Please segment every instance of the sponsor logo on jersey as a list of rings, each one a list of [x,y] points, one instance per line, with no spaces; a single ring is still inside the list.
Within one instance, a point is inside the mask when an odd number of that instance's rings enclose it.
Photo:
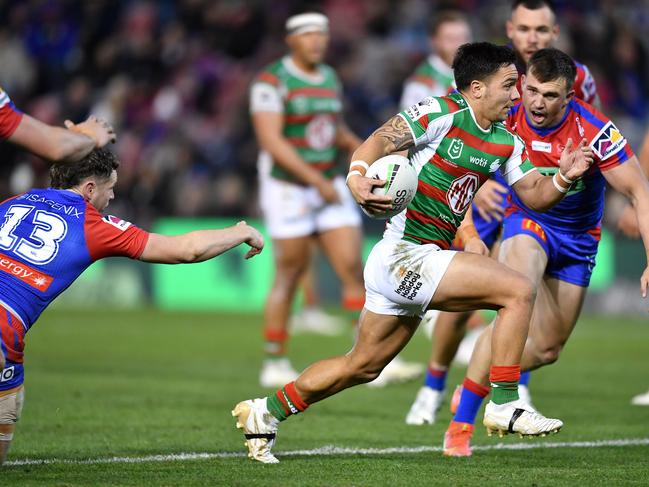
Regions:
[[[47,290],[53,281],[52,277],[0,253],[0,271],[4,272],[13,276],[32,287],[37,289],[43,292]]]
[[[14,378],[15,372],[15,366],[11,366],[2,370],[0,376],[0,383],[2,382],[6,382],[10,381]]]
[[[427,97],[418,103],[407,108],[404,112],[413,120],[417,120],[423,116],[428,114],[435,113],[440,113],[442,109],[437,99],[433,97]]]
[[[73,216],[78,219],[84,215],[84,212],[71,205],[66,205],[44,197],[38,194],[34,193],[28,193],[15,198],[16,201],[23,199],[32,202],[45,204],[49,206],[54,210],[56,210],[65,213],[66,215]]]
[[[103,217],[103,221],[123,231],[127,229],[131,226],[131,223],[127,221],[121,219],[112,215],[106,215]]]
[[[487,166],[489,162],[485,157],[470,156],[469,159],[472,164],[482,167],[487,167]]]
[[[590,145],[593,150],[600,160],[605,160],[613,155],[623,148],[626,144],[626,140],[624,137],[613,123],[609,121],[600,131]]]
[[[331,116],[327,115],[317,115],[306,126],[305,134],[307,142],[310,148],[317,150],[324,150],[333,146],[336,133],[336,127],[335,122]]]
[[[467,173],[452,182],[446,195],[447,201],[451,210],[456,214],[461,215],[467,210],[472,201],[473,197],[479,186],[479,179],[477,175],[472,173]]]
[[[499,169],[501,165],[501,161],[500,158],[498,158],[492,162],[489,168],[489,172],[491,173],[495,172]]]
[[[531,146],[532,150],[535,151],[540,152],[551,153],[552,151],[552,144],[548,142],[544,142],[535,140],[533,140]]]
[[[423,285],[420,274],[401,267],[398,273],[401,280],[398,287],[393,291],[398,294],[411,301],[413,301],[416,296]]]
[[[457,138],[453,138],[453,139],[448,149],[448,154],[451,159],[456,159],[460,157],[463,149],[464,143],[461,139]]]

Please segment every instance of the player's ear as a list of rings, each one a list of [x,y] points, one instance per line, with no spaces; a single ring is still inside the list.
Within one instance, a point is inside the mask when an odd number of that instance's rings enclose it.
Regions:
[[[482,98],[484,91],[485,86],[484,82],[477,80],[473,80],[470,85],[470,91],[474,98],[478,99]]]

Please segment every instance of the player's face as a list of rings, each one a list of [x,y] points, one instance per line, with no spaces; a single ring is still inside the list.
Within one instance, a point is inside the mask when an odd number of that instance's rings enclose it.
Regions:
[[[508,66],[502,67],[494,74],[485,80],[484,92],[482,100],[482,105],[485,117],[492,122],[502,121],[506,119],[510,109],[520,97],[516,88],[516,84],[518,79],[518,73],[515,66],[512,64]]]
[[[114,190],[117,180],[117,173],[114,169],[108,179],[96,181],[92,192],[90,195],[90,203],[100,212],[107,208],[110,202],[114,197]]]
[[[455,21],[451,22],[446,22],[440,25],[433,39],[433,47],[436,53],[450,66],[459,47],[464,44],[471,42],[472,37],[470,29],[467,23],[460,21]]]
[[[287,42],[291,50],[292,55],[298,59],[302,63],[310,66],[314,66],[322,62],[326,53],[327,47],[329,42],[329,38],[328,34],[320,31],[314,31],[301,34],[288,35]]]
[[[506,23],[507,36],[511,41],[514,49],[526,64],[536,51],[545,48],[550,47],[557,38],[559,33],[559,28],[554,15],[551,10],[547,7],[531,10],[519,5],[512,13],[511,19]]]
[[[536,78],[531,70],[528,70],[528,74],[522,79],[523,103],[527,117],[533,126],[538,128],[551,127],[557,125],[563,117],[568,102],[574,94],[574,90],[568,90],[566,82],[563,78],[559,78],[543,83]]]

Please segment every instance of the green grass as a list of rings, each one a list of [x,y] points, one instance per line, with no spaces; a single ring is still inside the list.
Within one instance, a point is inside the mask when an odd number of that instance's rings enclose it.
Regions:
[[[66,312],[52,309],[30,332],[27,342],[26,403],[9,459],[78,459],[197,452],[244,452],[243,440],[229,413],[236,401],[265,394],[257,384],[261,344],[258,317],[193,313],[165,313],[153,311]],[[0,485],[254,485],[490,485],[641,485],[649,478],[649,446],[478,451],[471,459],[448,459],[435,452],[385,455],[281,456],[281,451],[316,448],[328,445],[364,448],[439,446],[450,414],[444,410],[437,425],[430,427],[409,427],[402,421],[419,385],[411,383],[378,390],[360,386],[323,402],[282,425],[276,448],[281,464],[263,465],[241,458],[126,464],[55,464],[5,467],[0,474]],[[649,353],[649,326],[645,320],[583,318],[558,363],[533,374],[531,387],[536,405],[544,412],[563,419],[567,425],[559,435],[525,442],[563,442],[649,437],[649,409],[629,406],[629,397],[649,387],[646,358]],[[317,359],[348,351],[350,336],[328,337],[300,335],[291,342],[290,354],[299,368]],[[404,352],[408,360],[426,360],[430,344],[418,334]],[[499,441],[476,431],[475,445],[494,445]],[[460,381],[464,370],[454,368],[449,383]],[[523,440],[507,437],[502,443],[512,444]]]

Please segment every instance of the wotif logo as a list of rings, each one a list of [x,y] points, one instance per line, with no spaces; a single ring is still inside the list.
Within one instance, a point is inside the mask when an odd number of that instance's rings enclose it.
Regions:
[[[458,138],[454,138],[450,145],[448,149],[448,154],[451,159],[455,159],[459,158],[462,152],[464,144],[462,140]]]

